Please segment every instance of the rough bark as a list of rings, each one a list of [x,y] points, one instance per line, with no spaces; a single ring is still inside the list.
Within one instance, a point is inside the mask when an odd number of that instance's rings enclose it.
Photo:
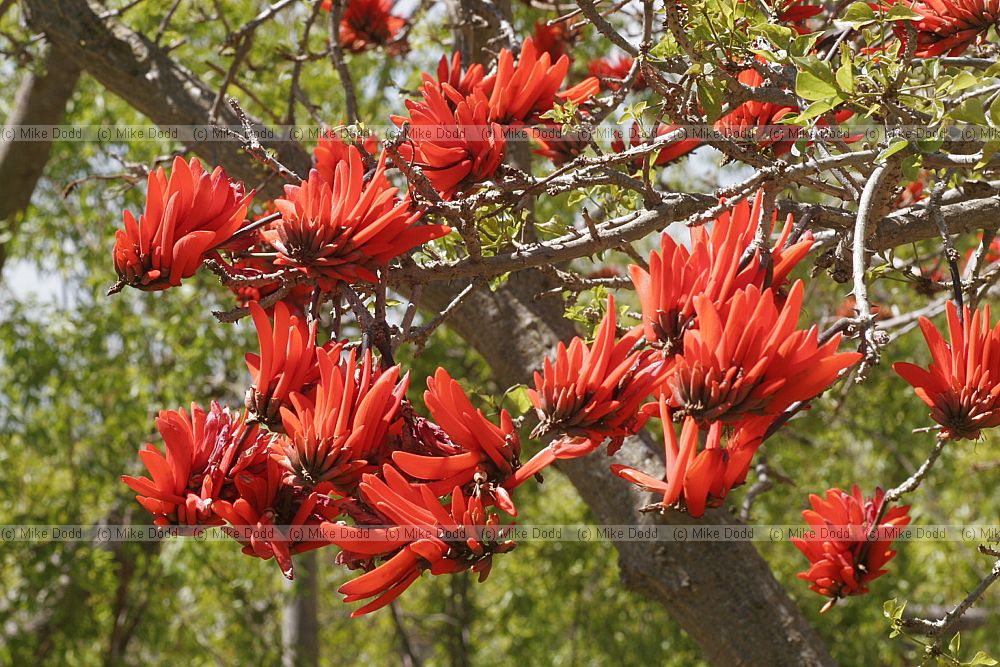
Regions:
[[[47,48],[40,70],[28,73],[22,81],[7,119],[6,126],[58,124],[80,76],[80,69],[60,46]],[[51,150],[51,141],[26,141],[0,140],[0,274],[7,259],[7,241],[17,233],[21,213],[28,207],[33,192],[44,171]]]
[[[317,581],[318,575],[318,560],[315,550],[296,556],[295,563],[295,579],[287,582],[286,590],[287,598],[283,609],[282,628],[282,667],[314,667],[319,664],[318,617]]]
[[[702,649],[707,660],[717,665],[835,665],[823,643],[750,542],[704,542],[652,544],[639,541],[616,542],[623,582],[630,588],[660,603]],[[544,275],[533,270],[516,274],[497,293],[476,292],[450,320],[450,325],[487,360],[501,386],[524,382],[558,341],[574,336],[574,325],[562,317],[559,297],[536,297],[551,286]],[[711,523],[737,526],[742,524],[725,509],[713,510],[697,521],[676,511],[663,516],[638,513],[638,508],[651,502],[649,494],[641,493],[610,473],[609,464],[617,462],[647,470],[663,470],[662,458],[652,449],[633,442],[611,460],[599,453],[559,465],[602,525]]]
[[[146,37],[111,19],[102,19],[89,0],[25,0],[28,23],[34,29],[45,33],[49,41],[64,48],[69,57],[103,85],[158,125],[204,125],[208,120],[217,92],[170,58],[168,53]],[[254,184],[267,174],[264,169],[250,160],[235,141],[211,141],[195,145],[195,150],[211,164],[223,166],[230,175]],[[290,141],[272,142],[261,139],[263,147],[276,149],[278,160],[301,175],[309,172],[310,156],[299,143]],[[240,126],[239,119],[227,105],[222,105],[218,122],[223,125]],[[263,194],[280,194],[281,179],[269,179]],[[264,126],[254,123],[262,131]]]

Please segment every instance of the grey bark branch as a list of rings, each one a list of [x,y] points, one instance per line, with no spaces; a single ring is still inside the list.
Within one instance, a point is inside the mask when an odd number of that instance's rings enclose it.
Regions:
[[[104,86],[158,125],[205,125],[209,123],[217,91],[171,59],[166,51],[158,47],[148,38],[111,19],[103,19],[89,0],[24,0],[29,27],[44,33],[51,43],[64,49],[68,60],[74,61]],[[266,172],[246,157],[236,142],[208,141],[194,147],[212,165],[222,165],[229,175],[255,184],[266,176]],[[276,150],[279,161],[297,173],[309,173],[310,156],[298,142],[270,142],[262,140],[263,147]],[[221,124],[239,127],[241,122],[234,112],[224,105],[218,114]],[[262,192],[266,195],[281,194],[280,182],[271,181]]]

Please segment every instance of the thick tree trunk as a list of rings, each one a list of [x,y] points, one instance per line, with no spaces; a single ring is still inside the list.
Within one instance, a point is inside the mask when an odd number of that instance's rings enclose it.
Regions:
[[[295,579],[286,583],[286,600],[284,605],[282,623],[282,667],[315,667],[319,664],[318,615],[317,583],[318,577],[318,561],[316,551],[310,551],[295,557]]]
[[[623,582],[630,588],[662,604],[700,647],[709,661],[719,666],[835,665],[822,642],[750,542],[647,543],[639,541],[616,542]],[[501,386],[525,382],[559,340],[567,340],[575,334],[573,324],[563,318],[560,297],[536,297],[552,287],[541,272],[527,271],[513,275],[507,284],[495,293],[482,290],[469,299],[450,321],[450,325],[487,360]],[[651,502],[651,495],[639,492],[609,472],[609,464],[616,462],[647,470],[663,470],[662,454],[635,441],[610,460],[601,453],[559,464],[602,525],[713,523],[739,526],[740,522],[725,509],[713,510],[695,522],[687,515],[674,511],[664,516],[638,513],[638,508]]]
[[[22,125],[58,125],[80,76],[80,69],[61,47],[57,45],[47,48],[40,71],[28,73],[21,83],[6,122],[7,127]],[[42,175],[50,153],[51,141],[34,140],[18,141],[3,139],[0,143],[0,274],[7,259],[7,242],[17,231],[20,215],[28,206],[36,186]]]

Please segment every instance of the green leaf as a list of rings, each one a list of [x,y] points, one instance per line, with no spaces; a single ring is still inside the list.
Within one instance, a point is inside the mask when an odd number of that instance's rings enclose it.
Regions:
[[[924,17],[902,4],[893,4],[885,17],[890,21],[909,20],[920,20]]]
[[[877,19],[874,11],[866,2],[854,2],[848,7],[841,20],[855,26],[862,26],[873,22]]]
[[[854,93],[855,90],[853,68],[852,63],[849,61],[842,64],[838,69],[836,73],[836,80],[841,89],[849,93]]]
[[[835,86],[808,71],[801,71],[797,74],[795,89],[797,94],[804,99],[812,101],[823,100],[837,96],[837,90]]]
[[[968,665],[986,665],[990,666],[997,665],[998,661],[991,657],[983,651],[978,651],[969,663],[964,663]]]
[[[985,167],[997,152],[1000,151],[1000,140],[992,140],[994,141],[989,141],[984,144],[982,150],[982,158],[977,164],[975,168],[979,169]]]
[[[988,117],[993,127],[1000,127],[1000,95],[991,104],[988,111]]]
[[[888,147],[876,158],[875,162],[880,162],[897,153],[907,147],[910,143],[905,139],[901,139],[896,141]]]
[[[723,103],[725,96],[725,87],[710,79],[704,79],[698,83],[698,94],[699,100],[709,122],[713,122],[720,117]]]
[[[949,652],[954,655],[958,655],[961,647],[961,641],[960,632],[956,632],[956,633],[950,642],[948,648]]]
[[[507,390],[504,398],[509,399],[514,409],[515,415],[524,415],[532,409],[532,403],[528,394],[528,388],[522,384],[518,384]]]
[[[984,126],[988,125],[982,101],[977,99],[968,99],[959,107],[951,111],[949,115],[951,119],[979,126]]]
[[[883,613],[886,618],[893,618],[893,613],[897,607],[897,601],[896,597],[891,599],[887,600],[883,603]],[[855,3],[858,4],[863,4],[861,3]]]

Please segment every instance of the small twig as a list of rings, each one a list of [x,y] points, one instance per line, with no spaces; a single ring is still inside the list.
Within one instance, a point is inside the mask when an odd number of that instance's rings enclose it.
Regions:
[[[279,161],[260,143],[248,117],[235,98],[229,100],[230,105],[237,115],[247,136],[241,136],[231,130],[227,130],[243,142],[243,148],[257,161],[264,164],[283,177],[292,182],[301,182],[302,178]]]
[[[176,0],[161,20],[153,41],[154,45],[159,46],[162,38],[169,26],[170,21],[177,10],[182,1],[183,0]]]
[[[344,59],[343,49],[340,39],[339,32],[344,4],[344,0],[333,0],[328,19],[328,37],[329,49],[332,63],[337,71],[344,89],[347,115],[350,124],[357,124],[359,120],[358,105],[354,84],[349,70]]]

